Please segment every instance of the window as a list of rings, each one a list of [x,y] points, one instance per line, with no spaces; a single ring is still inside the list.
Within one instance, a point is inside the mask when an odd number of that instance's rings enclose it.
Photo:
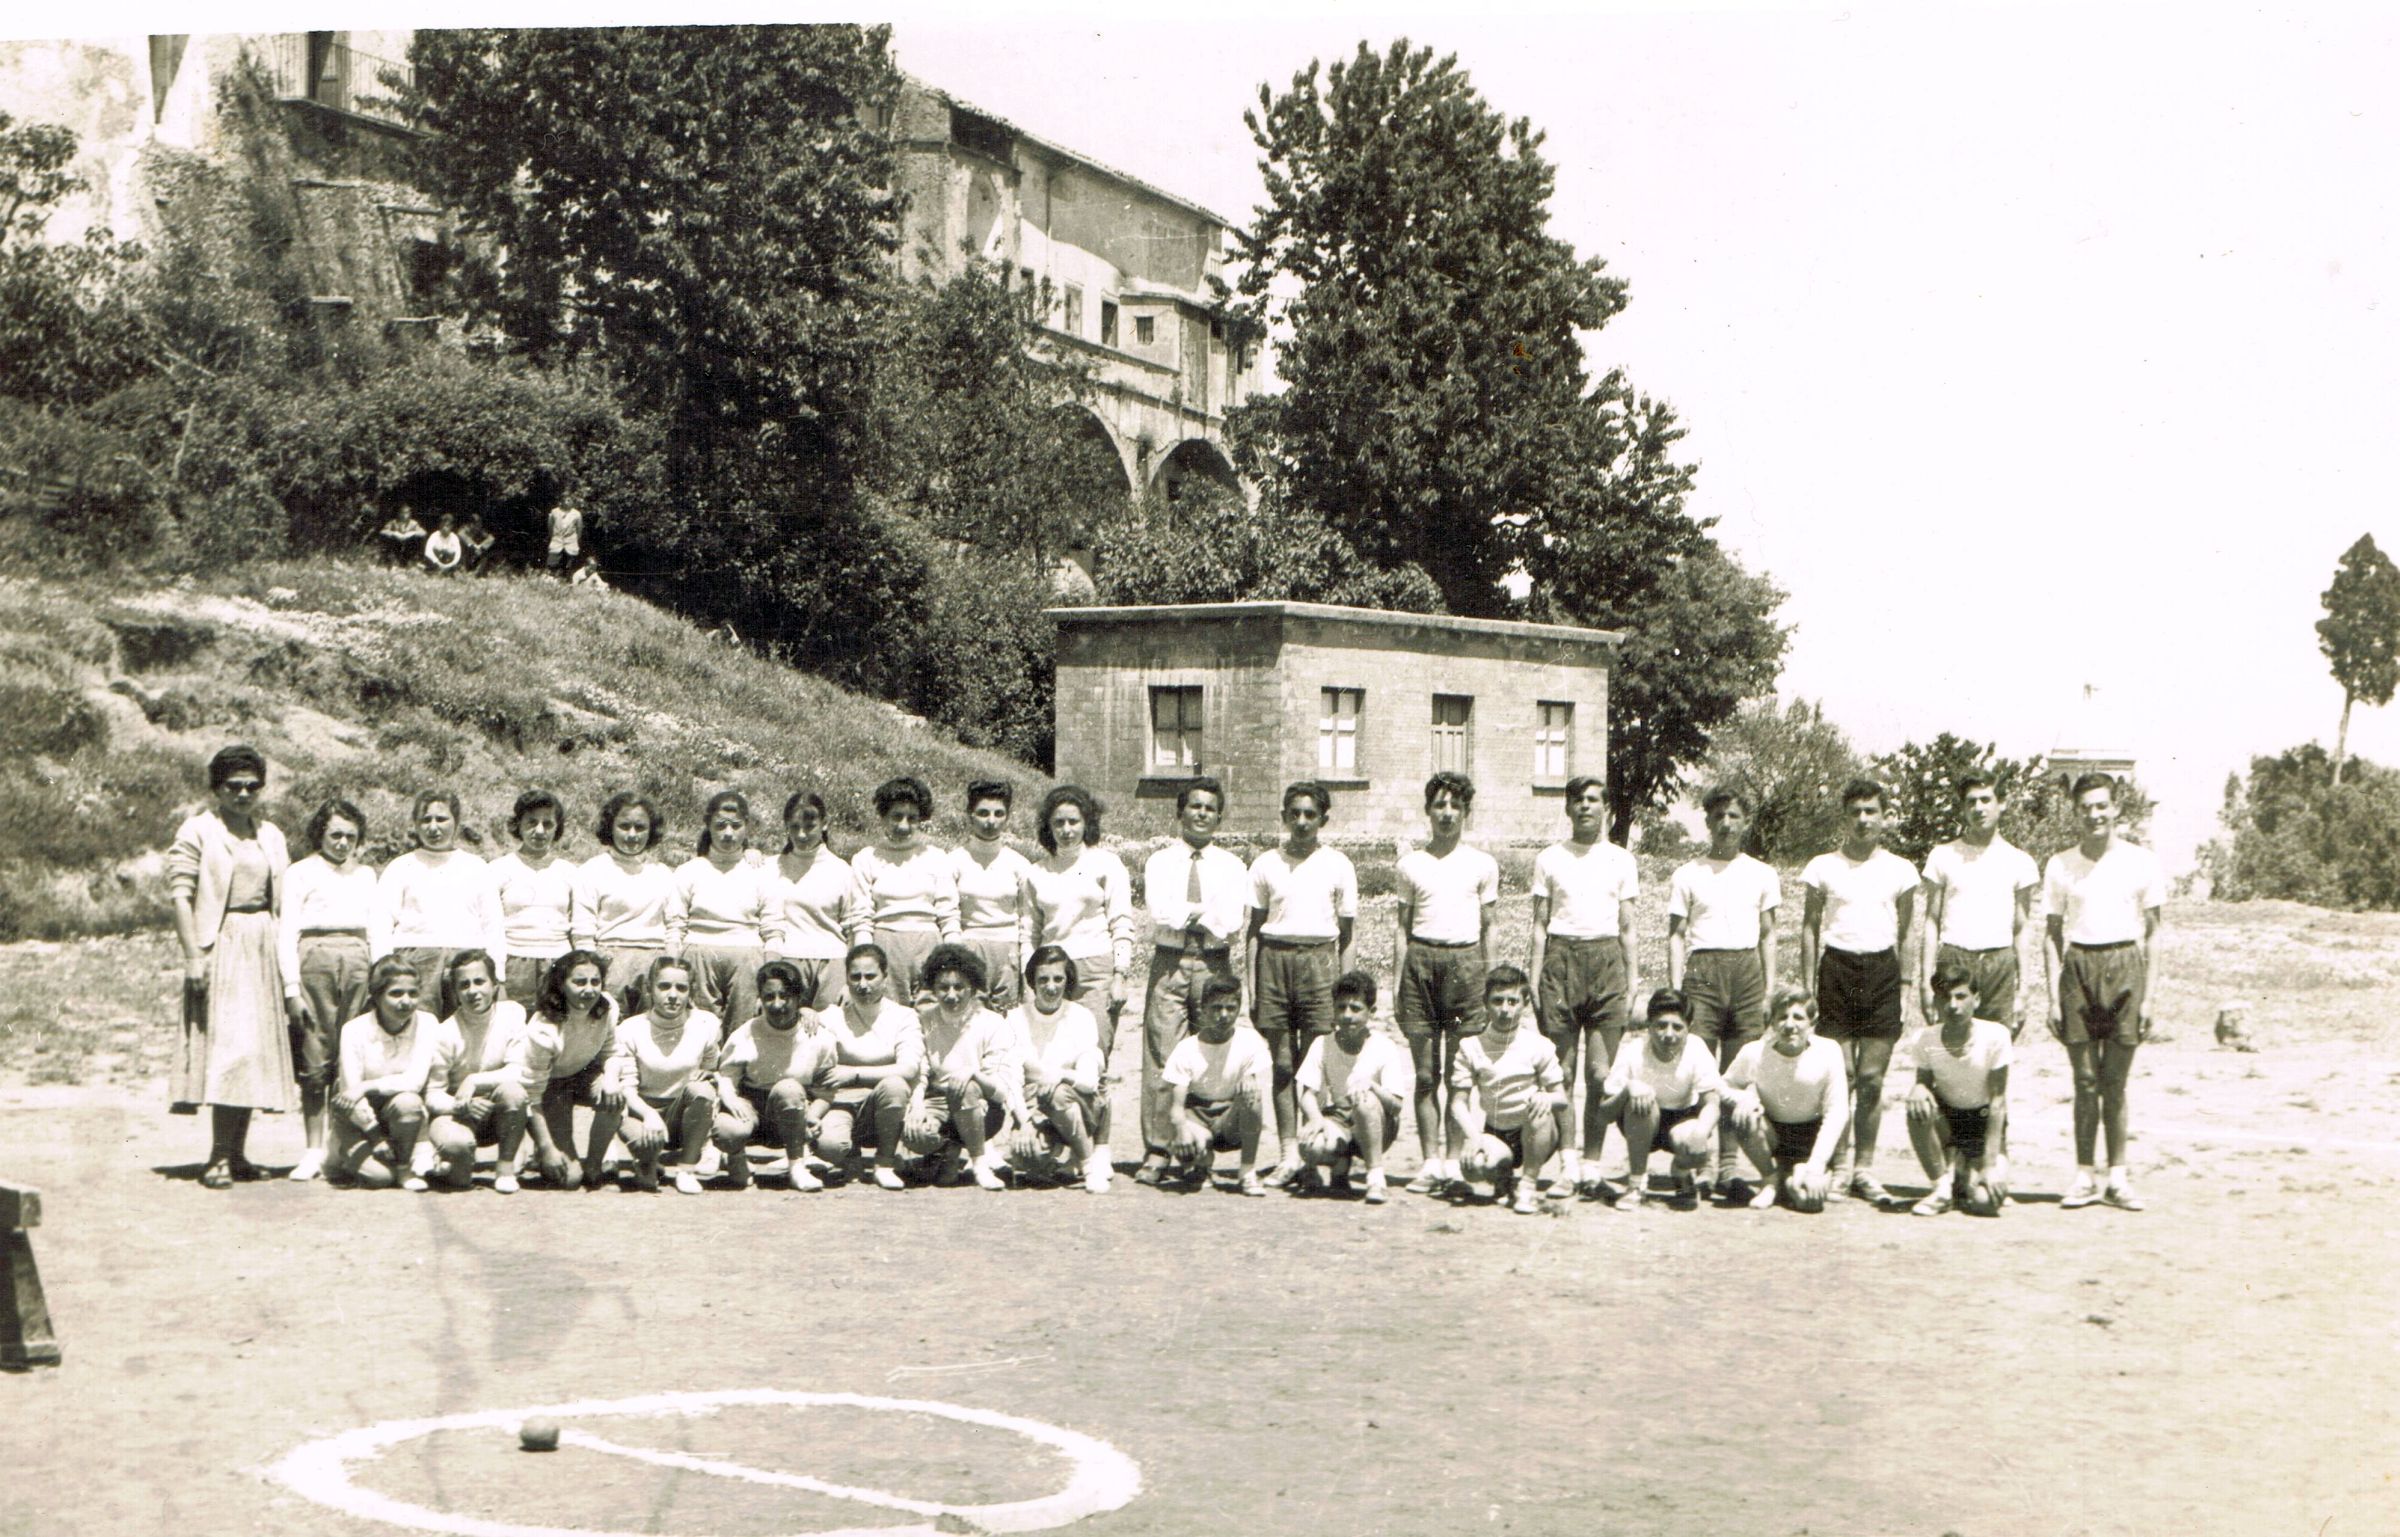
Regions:
[[[1100,303],[1101,344],[1113,347],[1118,344],[1118,325],[1119,307],[1115,302],[1104,299]]]
[[[1198,686],[1172,686],[1151,688],[1151,740],[1150,767],[1152,772],[1198,773],[1202,762],[1202,689]]]
[[[1083,317],[1083,291],[1078,285],[1065,285],[1063,293],[1062,329],[1078,336],[1082,335]]]
[[[1320,772],[1355,778],[1358,768],[1358,733],[1363,691],[1356,689],[1327,688],[1321,691],[1321,709],[1318,763]]]
[[[1534,778],[1540,782],[1562,781],[1570,774],[1573,706],[1570,702],[1542,702],[1538,704],[1534,751]]]
[[[1029,267],[1020,267],[1019,272],[1024,292],[1030,296],[1037,293],[1037,282],[1036,275],[1033,269]]]
[[[1155,339],[1155,317],[1145,315],[1136,317],[1134,321],[1135,342],[1140,345],[1152,345]]]
[[[1471,728],[1473,700],[1467,696],[1434,695],[1432,699],[1432,765],[1434,770],[1472,774]]]

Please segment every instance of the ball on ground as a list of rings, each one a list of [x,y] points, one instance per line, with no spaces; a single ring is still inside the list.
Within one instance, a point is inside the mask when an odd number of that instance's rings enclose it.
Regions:
[[[560,1427],[555,1420],[544,1417],[536,1417],[523,1422],[520,1427],[520,1443],[523,1450],[537,1452],[548,1452],[556,1449],[560,1439]]]
[[[1460,1173],[1465,1179],[1478,1183],[1486,1183],[1496,1180],[1513,1166],[1514,1160],[1506,1144],[1487,1134],[1475,1138],[1460,1157]]]

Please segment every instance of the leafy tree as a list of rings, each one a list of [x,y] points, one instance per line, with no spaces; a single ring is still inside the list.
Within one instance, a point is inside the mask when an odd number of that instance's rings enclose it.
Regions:
[[[2360,758],[2351,760],[2348,780],[2336,782],[2325,750],[2313,743],[2251,761],[2246,784],[2239,776],[2229,778],[2221,820],[2225,834],[2201,853],[2217,896],[2231,900],[2274,898],[2342,908],[2400,909],[2400,773]]]
[[[136,377],[143,367],[141,351],[121,289],[140,248],[117,242],[107,229],[92,228],[79,243],[55,244],[46,239],[47,224],[61,202],[86,184],[71,168],[78,141],[73,131],[58,125],[18,122],[0,110],[0,395],[54,405],[86,404]]]
[[[1454,61],[1401,41],[1379,55],[1362,44],[1351,60],[1307,67],[1280,96],[1265,87],[1245,120],[1261,153],[1266,200],[1239,245],[1248,265],[1239,285],[1245,312],[1278,334],[1277,371],[1286,388],[1232,412],[1245,469],[1321,518],[1368,562],[1391,570],[1419,561],[1452,612],[1490,615],[1507,606],[1499,582],[1517,558],[1508,521],[1545,502],[1555,471],[1577,452],[1586,378],[1578,333],[1598,328],[1624,306],[1625,286],[1547,232],[1553,172],[1531,123],[1494,112]]]
[[[1095,545],[1095,584],[1101,601],[1114,604],[1179,603],[1255,600],[1310,601],[1423,613],[1442,612],[1441,594],[1424,572],[1413,564],[1389,571],[1361,558],[1337,532],[1270,489],[1254,511],[1240,495],[1217,487],[1187,485],[1182,499],[1170,504],[1156,489],[1102,524]]]
[[[2035,840],[2049,798],[2040,759],[2017,760],[1999,756],[1996,745],[1979,743],[1943,732],[1930,743],[1911,742],[1874,760],[1872,774],[1892,797],[1886,845],[1920,865],[1931,848],[1958,837],[1957,784],[1969,771],[1991,773],[2004,806],[1999,835],[2025,849]]]
[[[2353,705],[2362,699],[2374,707],[2388,704],[2400,682],[2400,570],[2377,546],[2371,534],[2362,534],[2340,559],[2332,583],[2322,596],[2326,616],[2316,624],[2321,647],[2345,696],[2331,769],[2331,783],[2342,783],[2348,730]]]
[[[1750,851],[1762,859],[1787,864],[1824,851],[1841,841],[1845,819],[1837,798],[1844,783],[1863,772],[1863,763],[1844,732],[1825,717],[1821,703],[1795,699],[1779,708],[1771,698],[1746,701],[1717,732],[1706,761],[1706,785],[1735,787],[1749,793],[1754,806]]]

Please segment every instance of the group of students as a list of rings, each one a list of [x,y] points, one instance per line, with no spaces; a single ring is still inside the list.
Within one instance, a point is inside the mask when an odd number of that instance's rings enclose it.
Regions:
[[[620,1140],[639,1188],[773,1179],[805,1191],[833,1178],[1111,1186],[1111,1057],[1133,970],[1136,921],[1129,871],[1100,840],[1100,803],[1072,784],[1042,798],[1032,860],[1005,842],[1014,800],[1005,782],[969,784],[963,847],[930,844],[931,790],[905,775],[875,790],[881,839],[844,859],[825,844],[825,803],[804,791],[784,803],[781,850],[755,850],[748,801],[730,789],[708,799],[694,856],[672,867],[654,857],[663,822],[646,796],[611,796],[594,826],[603,852],[577,863],[558,853],[567,811],[548,791],[520,795],[507,823],[516,847],[493,861],[457,847],[462,811],[447,791],[417,797],[409,849],[376,873],[359,860],[366,818],[337,798],[311,816],[299,861],[256,809],[266,765],[240,746],[211,761],[216,806],[184,823],[168,860],[188,978],[176,1108],[216,1114],[205,1185],[259,1176],[243,1147],[251,1110],[300,1107],[309,1148],[291,1178],[463,1186],[490,1147],[494,1189],[605,1184]],[[1882,847],[1886,793],[1866,780],[1845,789],[1846,840],[1805,868],[1799,985],[1774,989],[1780,880],[1743,850],[1751,808],[1736,790],[1706,796],[1709,849],[1674,872],[1668,899],[1668,985],[1651,993],[1636,1031],[1635,861],[1604,838],[1605,789],[1588,777],[1566,787],[1570,834],[1534,860],[1529,965],[1493,962],[1498,862],[1464,840],[1475,787],[1449,772],[1425,786],[1429,839],[1397,862],[1395,1040],[1376,1034],[1377,978],[1350,965],[1359,900],[1352,861],[1321,839],[1333,799],[1313,781],[1283,791],[1283,841],[1247,863],[1216,842],[1226,795],[1205,776],[1180,787],[1174,836],[1143,867],[1150,946],[1141,1033],[1141,1184],[1209,1183],[1218,1152],[1238,1154],[1233,1190],[1390,1194],[1384,1164],[1409,1119],[1421,1153],[1411,1192],[1486,1187],[1521,1212],[1577,1194],[1618,1202],[1648,1193],[1651,1155],[1670,1159],[1669,1201],[1820,1209],[1833,1193],[1889,1203],[1873,1172],[1886,1074],[1903,1032],[1904,972],[1922,987],[1925,1023],[1908,1045],[1907,1128],[1934,1188],[1913,1210],[1999,1212],[2007,1190],[2007,1077],[2026,1002],[2017,955],[2039,890],[2046,915],[2050,1024],[2074,1063],[2078,1179],[2063,1203],[2141,1209],[2125,1166],[2125,1081],[2146,1025],[2164,880],[2154,857],[2115,835],[2115,782],[2088,775],[2074,789],[2085,837],[2040,872],[2000,835],[1997,785],[1971,774],[1957,786],[1961,832],[1917,869]],[[1611,1127],[1631,1155],[1623,1186],[1597,1177]],[[1278,1159],[1259,1169],[1270,1124]]]
[[[411,510],[403,508],[377,527],[375,538],[387,566],[420,567],[436,575],[479,575],[490,561],[497,542],[479,514],[470,513],[462,523],[454,514],[442,513],[430,531]],[[578,508],[561,502],[546,514],[546,569],[583,585],[602,582],[596,563],[583,558],[582,545],[586,514]]]

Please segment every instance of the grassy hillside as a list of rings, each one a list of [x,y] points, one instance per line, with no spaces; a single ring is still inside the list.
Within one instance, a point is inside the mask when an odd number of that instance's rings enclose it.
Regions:
[[[295,833],[316,801],[336,792],[357,801],[370,817],[370,857],[378,862],[399,849],[409,798],[422,787],[452,786],[465,798],[470,845],[497,852],[514,795],[532,784],[551,788],[570,806],[572,855],[592,853],[591,816],[609,792],[635,786],[657,798],[669,826],[663,853],[686,854],[704,797],[730,784],[770,820],[793,789],[811,788],[826,798],[842,847],[859,840],[871,822],[870,789],[891,773],[916,772],[933,786],[948,823],[965,780],[997,776],[1036,796],[1049,781],[1027,765],[968,747],[889,707],[711,640],[689,624],[633,598],[522,575],[457,581],[345,564],[288,562],[146,592],[92,582],[0,582],[0,940],[122,932],[166,921],[160,855],[178,820],[203,801],[206,756],[231,739],[253,742],[271,760],[269,815]]]

